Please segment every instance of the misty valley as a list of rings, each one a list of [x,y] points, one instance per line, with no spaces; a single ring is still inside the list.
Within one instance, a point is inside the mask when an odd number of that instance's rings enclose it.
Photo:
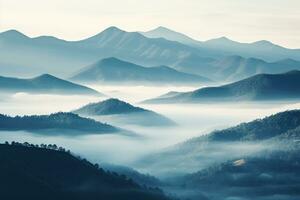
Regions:
[[[5,199],[46,199],[165,200],[294,200],[300,197],[300,50],[285,48],[267,41],[260,41],[252,43],[241,43],[222,38],[205,41],[197,41],[182,34],[163,27],[146,32],[128,32],[115,27],[110,27],[95,35],[79,41],[67,41],[50,36],[30,37],[16,30],[11,30],[0,33],[0,194]]]

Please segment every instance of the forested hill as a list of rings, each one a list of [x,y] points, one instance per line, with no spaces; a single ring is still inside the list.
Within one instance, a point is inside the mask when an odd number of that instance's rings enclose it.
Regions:
[[[0,175],[1,197],[4,199],[40,199],[46,200],[54,199],[91,200],[95,199],[124,200],[168,200],[159,189],[155,189],[145,188],[140,186],[125,176],[111,172],[107,172],[102,169],[96,164],[94,165],[86,160],[74,156],[70,153],[62,148],[57,148],[56,145],[45,145],[37,146],[26,143],[22,144],[14,142],[11,144],[0,144],[0,158],[1,162],[0,169]]]

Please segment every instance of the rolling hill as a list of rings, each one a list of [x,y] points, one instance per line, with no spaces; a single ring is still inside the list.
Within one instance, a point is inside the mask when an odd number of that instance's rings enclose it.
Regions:
[[[176,125],[173,121],[164,116],[153,111],[134,106],[118,99],[107,99],[109,100],[102,101],[95,103],[91,103],[73,111],[74,113],[85,116],[108,116],[110,119],[110,121],[114,121],[114,120],[125,123],[152,126],[165,126]]]
[[[111,133],[120,131],[121,130],[110,125],[99,122],[88,118],[84,118],[72,113],[66,113],[61,112],[48,115],[17,116],[12,117],[5,115],[0,115],[0,130],[5,130],[12,131],[23,130],[37,132],[42,131],[40,132],[46,131],[50,133],[57,134],[61,134],[70,133],[75,135],[79,133],[82,134],[94,134]]]
[[[117,83],[135,83],[158,84],[194,84],[207,83],[211,82],[209,79],[196,75],[189,74],[177,71],[171,68],[166,66],[152,67],[145,67],[141,66],[128,62],[120,60],[116,58],[107,58],[101,60],[96,63],[86,67],[81,70],[71,78],[71,80],[89,82]]]
[[[48,74],[44,74],[42,75],[28,79],[24,79],[0,76],[0,91],[5,92],[13,93],[22,92],[34,93],[43,94],[55,94],[78,95],[92,95],[101,96],[102,94],[94,90],[87,87],[63,80]]]
[[[179,93],[174,95],[170,97],[166,97],[162,96],[155,99],[145,101],[145,103],[191,103],[217,101],[221,102],[222,101],[255,101],[270,100],[268,101],[277,100],[294,100],[300,98],[300,72],[296,70],[281,74],[262,74],[256,75],[246,79],[229,84],[217,87],[209,87],[203,88],[190,92]]]
[[[254,120],[250,122],[240,124],[236,126],[221,130],[216,130],[210,133],[197,137],[192,138],[183,142],[149,155],[137,162],[138,166],[152,172],[152,174],[159,173],[159,175],[170,176],[185,174],[187,170],[191,173],[205,169],[216,164],[226,162],[229,160],[240,159],[249,156],[258,155],[263,151],[288,151],[295,144],[297,147],[300,135],[300,110],[291,110],[279,113],[260,119]]]

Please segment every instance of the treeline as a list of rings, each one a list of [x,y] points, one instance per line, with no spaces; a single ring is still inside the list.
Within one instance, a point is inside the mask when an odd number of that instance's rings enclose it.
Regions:
[[[13,141],[10,144],[7,140],[6,142],[5,140],[4,145],[15,146],[19,146],[29,148],[44,149],[61,152],[66,153],[79,160],[84,164],[90,167],[95,168],[102,174],[106,174],[110,176],[111,181],[116,181],[116,184],[118,181],[118,185],[122,180],[125,186],[131,185],[132,187],[136,187],[147,190],[160,193],[163,193],[162,190],[155,186],[156,187],[150,187],[144,184],[137,184],[135,180],[123,174],[118,173],[108,169],[102,169],[98,163],[92,163],[86,159],[81,157],[82,156],[77,155],[69,150],[55,144],[34,144],[27,142],[22,142],[24,143]]]
[[[34,144],[26,142],[22,143],[13,141],[10,143],[7,141],[5,141],[4,145],[20,146],[26,147],[37,148],[47,149],[59,151],[63,152],[67,152],[67,153],[71,154],[70,150],[66,150],[65,148],[57,146],[56,144],[43,144],[37,145],[39,144]]]
[[[107,124],[96,121],[92,119],[80,117],[79,115],[71,113],[61,112],[48,115],[41,115],[21,116],[17,116],[13,117],[1,114],[0,115],[0,129],[5,130],[29,130],[52,129],[71,129],[83,131],[106,132],[110,132],[117,131],[117,128]]]

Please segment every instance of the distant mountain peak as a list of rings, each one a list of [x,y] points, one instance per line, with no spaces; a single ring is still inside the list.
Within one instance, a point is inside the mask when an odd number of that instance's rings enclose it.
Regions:
[[[102,31],[103,32],[127,32],[123,30],[122,30],[119,28],[115,26],[111,26]]]
[[[264,47],[278,47],[276,46],[280,47],[279,46],[267,40],[262,40],[254,42],[251,44]]]
[[[223,36],[216,39],[226,41],[231,41],[231,39],[227,38],[229,37]]]
[[[160,26],[156,28],[148,31],[146,32],[139,32],[146,37],[151,38],[163,38],[167,40],[179,42],[183,44],[187,44],[195,46],[199,45],[199,41],[195,40],[188,36],[179,32],[178,32],[162,26]]]
[[[84,41],[88,41],[93,42],[98,41],[99,38],[106,37],[111,37],[112,35],[116,35],[128,33],[126,31],[122,30],[115,26],[110,26],[112,27],[109,27],[105,29],[99,33],[95,35],[83,40]]]
[[[149,31],[158,31],[171,32],[176,32],[168,28],[162,26],[158,26],[158,27],[152,30]]]
[[[7,37],[9,37],[13,39],[16,38],[29,38],[29,37],[22,33],[14,29],[10,29],[12,30],[8,30],[0,33],[0,35]]]
[[[230,43],[235,42],[227,37],[223,36],[222,37],[211,39],[206,41],[206,43],[217,43],[215,42],[221,43],[219,42],[224,43]]]
[[[52,75],[45,73],[46,74],[42,74],[33,78],[33,79],[38,80],[51,80],[58,79],[58,78]]]

